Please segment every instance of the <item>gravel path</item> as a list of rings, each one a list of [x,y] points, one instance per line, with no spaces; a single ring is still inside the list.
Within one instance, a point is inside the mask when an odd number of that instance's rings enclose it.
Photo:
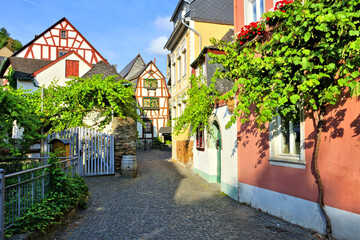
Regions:
[[[293,225],[249,207],[238,203],[221,193],[218,184],[209,184],[190,170],[170,161],[171,153],[166,151],[153,150],[151,151],[138,151],[137,155],[139,170],[139,176],[134,179],[127,179],[116,176],[110,176],[86,178],[91,194],[87,209],[74,216],[68,223],[52,235],[50,239],[169,239],[314,239],[311,231]]]

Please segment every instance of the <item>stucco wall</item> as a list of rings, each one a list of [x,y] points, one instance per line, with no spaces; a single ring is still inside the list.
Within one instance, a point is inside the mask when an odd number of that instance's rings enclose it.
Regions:
[[[360,200],[360,192],[356,190],[360,188],[360,116],[359,112],[360,106],[360,99],[346,99],[339,106],[328,108],[326,117],[325,128],[322,135],[319,156],[319,168],[321,173],[324,186],[324,200],[326,206],[360,215],[360,208],[358,203]],[[312,119],[307,117],[305,121],[305,169],[299,169],[290,167],[270,165],[268,160],[269,156],[269,136],[268,132],[259,132],[252,122],[243,124],[238,123],[239,138],[238,149],[238,155],[239,183],[248,185],[276,192],[312,202],[317,202],[318,194],[312,167],[312,157],[314,149],[314,139],[316,133]],[[255,202],[257,196],[253,195],[248,198]],[[258,206],[266,211],[269,206]],[[346,227],[340,231],[347,232]],[[268,201],[276,201],[269,197]],[[360,228],[360,222],[358,222],[358,228]],[[256,194],[250,191],[249,194]]]
[[[214,109],[211,117],[210,118],[210,122],[217,121],[220,129],[221,137],[221,187],[222,191],[237,200],[238,171],[237,164],[237,145],[236,126],[235,124],[228,129],[224,129],[230,118],[231,114],[228,110],[226,105],[221,107]],[[217,150],[214,145],[209,143],[210,140],[208,131],[204,131],[204,136],[206,136],[205,151],[200,151],[196,149],[196,146],[193,147],[194,157],[194,161],[193,170],[210,182],[216,182],[218,161],[217,160]]]
[[[73,54],[70,54],[70,55],[59,61],[53,65],[41,72],[35,77],[35,81],[36,85],[48,87],[53,80],[56,79],[58,80],[57,85],[64,86],[66,82],[67,81],[71,79],[72,78],[67,78],[65,77],[66,69],[66,60],[72,60],[79,61],[79,76],[83,76],[86,72],[90,70],[90,66],[80,59],[77,55]]]
[[[234,0],[234,32],[236,33],[240,32],[240,29],[245,25],[244,14],[244,0]],[[265,12],[274,7],[274,3],[276,3],[276,0],[265,0]]]

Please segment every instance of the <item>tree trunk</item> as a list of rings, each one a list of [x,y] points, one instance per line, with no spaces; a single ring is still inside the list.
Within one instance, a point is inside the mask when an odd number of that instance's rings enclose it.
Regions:
[[[323,123],[325,112],[324,110],[320,110],[320,115],[317,111],[313,114],[315,114],[315,120],[317,124],[317,133],[315,141],[315,148],[313,156],[313,166],[314,174],[318,188],[318,202],[322,213],[325,218],[326,222],[326,233],[329,240],[333,239],[332,236],[332,229],[330,219],[327,214],[325,210],[324,199],[324,189],[320,173],[318,166],[318,159],[319,149],[321,141],[321,134],[323,130]]]

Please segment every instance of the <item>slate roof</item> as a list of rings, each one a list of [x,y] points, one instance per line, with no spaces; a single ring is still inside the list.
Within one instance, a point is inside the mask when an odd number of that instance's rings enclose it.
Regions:
[[[138,74],[138,71],[142,70],[145,65],[145,63],[142,58],[140,54],[138,54],[134,59],[121,70],[120,75],[124,77],[125,79],[130,80],[134,79],[134,75]]]
[[[104,63],[106,62],[101,61],[96,64],[93,64],[93,68],[92,68],[81,77],[83,78],[87,78],[87,77],[91,78],[94,75],[103,74],[102,78],[106,78],[106,77],[115,75],[120,77],[121,78],[122,78],[117,72],[114,66]]]
[[[190,18],[196,21],[214,23],[225,24],[229,24],[233,25],[234,21],[233,0],[196,0],[191,3],[190,8]]]
[[[229,29],[227,33],[220,39],[223,41],[228,42],[232,42],[234,39],[234,29]]]
[[[47,60],[33,59],[16,57],[12,57],[9,59],[12,66],[12,67],[15,72],[14,74],[14,78],[21,79],[33,79],[33,78],[32,74],[36,71],[44,67],[53,61]]]

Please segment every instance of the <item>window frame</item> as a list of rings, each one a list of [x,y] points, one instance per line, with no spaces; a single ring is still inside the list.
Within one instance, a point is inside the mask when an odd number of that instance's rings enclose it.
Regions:
[[[153,132],[153,125],[151,120],[145,120],[144,123],[143,129],[143,133],[144,135],[147,134],[152,134]],[[147,131],[147,124],[149,124],[149,130],[151,131]]]
[[[60,38],[63,39],[67,39],[67,31],[65,30],[60,30]],[[63,38],[63,33],[65,33],[65,35]]]
[[[65,77],[68,78],[75,77],[79,77],[79,61],[75,60],[66,60],[65,69]],[[77,66],[72,66],[73,69],[70,70],[69,67],[70,67],[70,63],[74,64]]]
[[[177,81],[180,82],[182,78],[182,73],[181,75],[182,69],[181,58],[181,54],[179,54],[179,56],[177,58]]]
[[[58,50],[58,58],[63,56],[67,54],[69,51],[65,50]],[[62,54],[62,55],[61,56],[61,54]]]
[[[182,68],[183,75],[182,73],[182,78],[185,78],[187,75],[187,68],[186,63],[187,65],[186,60],[186,49],[183,49],[181,54],[182,56],[182,66],[183,70]]]
[[[160,101],[159,97],[143,97],[143,104],[142,106],[144,110],[159,110],[160,108]],[[151,104],[151,100],[157,99],[158,103],[158,107],[156,107],[158,108],[154,107],[149,106],[151,107],[145,107],[145,101],[146,99],[150,99],[150,106]]]
[[[273,121],[269,123],[269,138],[270,154],[269,161],[271,165],[277,165],[305,169],[305,129],[304,112],[302,109],[300,112],[300,154],[290,153],[294,151],[292,146],[294,139],[289,143],[289,154],[282,153],[281,149],[282,145],[281,120],[281,118],[279,115],[273,118]],[[289,129],[291,125],[289,122]]]
[[[252,22],[256,22],[260,20],[261,16],[265,11],[265,0],[252,0],[254,1],[248,0],[244,0],[244,10],[245,24],[247,25],[251,23]],[[251,13],[251,14],[248,13],[252,12]]]
[[[172,62],[171,65],[171,72],[172,82],[172,86],[175,87],[176,83],[176,69],[175,64],[176,66],[175,62]]]
[[[204,127],[201,131],[200,129],[201,127],[200,125],[197,129],[196,134],[196,149],[199,151],[204,151],[205,149],[205,132]]]
[[[145,78],[143,79],[144,81],[144,88],[148,89],[149,90],[154,90],[158,88],[158,80],[154,78]],[[146,82],[149,81],[151,81],[156,82],[156,86],[154,87],[146,86]]]

